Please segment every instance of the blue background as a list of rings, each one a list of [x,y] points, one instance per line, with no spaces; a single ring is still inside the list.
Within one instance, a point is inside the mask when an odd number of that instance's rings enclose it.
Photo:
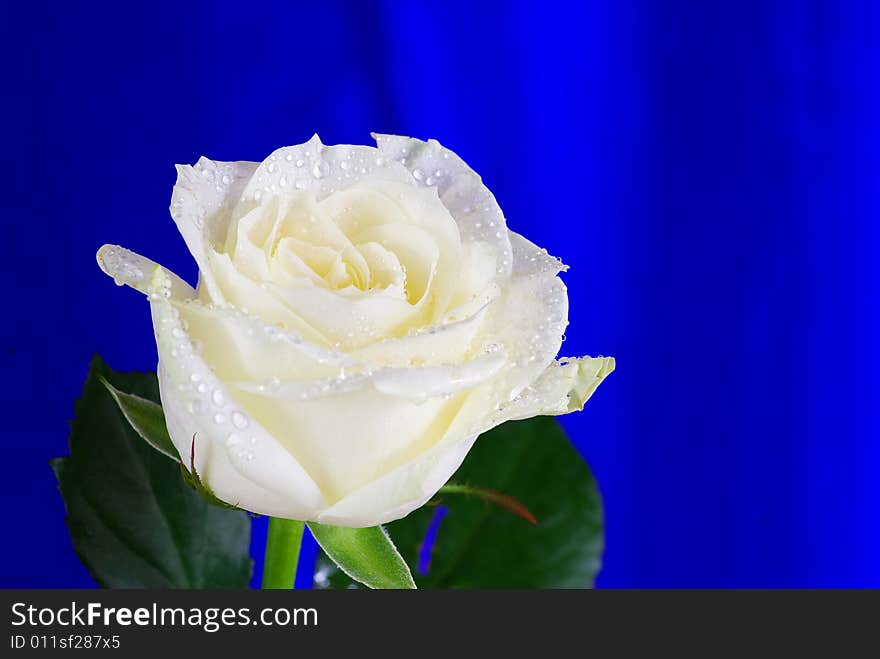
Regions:
[[[66,451],[67,424],[91,354],[97,350],[118,369],[153,369],[156,355],[143,297],[115,287],[97,268],[93,254],[104,241],[124,244],[195,280],[195,269],[167,212],[176,163],[192,163],[199,157],[260,160],[277,146],[302,142],[317,131],[326,143],[368,143],[370,130],[436,138],[466,158],[495,193],[512,227],[567,261],[572,313],[564,354],[615,354],[619,366],[583,412],[563,421],[596,472],[607,506],[607,548],[600,586],[880,586],[878,348],[880,128],[878,124],[878,9],[869,2],[671,2],[487,3],[423,2],[223,3],[215,1],[167,3],[4,3],[2,19],[3,232],[2,415],[4,433],[0,485],[5,513],[0,554],[1,586],[83,586],[92,583],[70,548],[49,459]]]

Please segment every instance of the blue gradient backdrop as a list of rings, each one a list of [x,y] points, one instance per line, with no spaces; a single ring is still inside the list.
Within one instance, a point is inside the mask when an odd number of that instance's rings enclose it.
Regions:
[[[3,242],[2,404],[3,408],[1,586],[86,586],[92,582],[71,549],[48,459],[66,451],[67,424],[91,354],[97,350],[117,369],[152,369],[156,353],[142,296],[116,288],[97,268],[93,254],[102,242],[119,242],[158,260],[193,280],[196,272],[167,212],[176,163],[192,163],[199,157],[260,160],[273,149],[320,134],[326,143],[367,143],[370,130],[436,138],[462,155],[493,189],[511,225],[570,264],[571,324],[563,353],[616,355],[619,367],[583,412],[563,422],[597,474],[607,506],[607,550],[600,586],[880,586],[878,355],[878,146],[878,10],[872,2],[623,2],[569,3],[386,2],[262,3],[5,3],[2,12]]]

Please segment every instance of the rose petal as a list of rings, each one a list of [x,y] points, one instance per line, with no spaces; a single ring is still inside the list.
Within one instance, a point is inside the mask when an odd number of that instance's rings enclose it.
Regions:
[[[505,401],[515,396],[538,377],[559,352],[564,331],[567,325],[568,301],[565,285],[558,277],[547,274],[532,274],[512,276],[499,299],[490,307],[489,316],[484,325],[486,331],[478,340],[486,346],[500,346],[510,359],[511,368],[496,380],[498,402]]]
[[[486,381],[500,371],[505,363],[505,356],[497,354],[481,357],[453,365],[403,368],[387,368],[379,371],[370,379],[373,386],[382,393],[412,399],[417,401],[436,396],[447,396],[476,386]]]
[[[509,231],[514,262],[514,275],[521,275],[542,274],[547,273],[555,275],[562,271],[566,271],[568,267],[557,258],[549,254],[547,250],[539,247],[519,234]]]
[[[161,267],[154,270],[148,289],[161,366],[160,393],[170,435],[185,464],[189,464],[192,443],[196,446],[195,466],[201,477],[219,498],[254,512],[296,519],[312,519],[325,504],[325,499],[316,484],[295,458],[247,412],[220,381],[194,349],[175,309],[165,292],[169,290],[171,279]],[[215,471],[216,459],[222,455],[242,478],[231,480],[224,462]]]
[[[459,321],[419,328],[412,333],[402,337],[385,339],[348,352],[352,358],[378,365],[403,367],[422,364],[455,363],[471,353],[474,341],[487,315],[489,305],[485,305],[472,315]]]
[[[221,254],[211,250],[208,253],[208,261],[218,288],[225,298],[238,301],[241,309],[258,316],[268,323],[275,324],[287,330],[301,333],[307,341],[329,347],[333,342],[319,330],[310,324],[274,292],[279,289],[278,285],[271,286],[251,279],[236,269],[228,254]],[[211,303],[211,299],[202,300]]]
[[[461,257],[461,241],[455,221],[437,196],[436,191],[420,189],[408,183],[385,181],[368,181],[358,183],[327,198],[319,204],[354,243],[376,240],[393,251],[406,267],[409,298],[414,304],[430,291],[435,318],[445,311],[458,283]],[[404,229],[404,225],[412,225],[429,235],[436,246],[436,263],[431,269],[432,277],[416,276],[414,269],[421,266],[418,262],[407,258],[411,241],[399,233]]]
[[[615,359],[608,357],[583,357],[575,359],[563,359],[553,362],[539,377],[536,381],[527,387],[512,401],[502,407],[489,421],[492,427],[506,420],[530,418],[539,415],[559,415],[581,410],[600,384],[615,369]]]
[[[246,380],[230,381],[229,385],[242,392],[257,394],[282,402],[286,400],[297,402],[367,390],[371,388],[381,393],[421,403],[430,398],[439,397],[449,398],[454,394],[487,381],[505,366],[504,355],[494,354],[483,356],[457,364],[399,368],[387,367],[373,369],[362,364],[339,367],[331,377],[304,379],[298,373],[289,379],[274,378],[258,383]]]
[[[412,324],[420,309],[409,304],[403,296],[357,290],[337,291],[319,287],[286,287],[272,283],[265,285],[265,292],[272,294],[292,314],[296,313],[297,317],[326,337],[325,344],[347,350],[363,346],[381,338],[401,333]],[[263,312],[259,311],[261,317],[267,318]]]
[[[435,140],[423,141],[407,137],[374,133],[380,155],[388,160],[403,163],[419,186],[437,188],[440,199],[456,221],[463,243],[481,242],[491,245],[497,256],[496,267],[499,277],[506,278],[512,270],[512,253],[504,216],[493,195],[482,182],[480,176],[452,151],[443,147]]]
[[[159,266],[151,260],[127,249],[116,245],[105,244],[98,251],[96,256],[100,269],[113,278],[117,285],[127,285],[147,295],[152,272]],[[181,299],[194,297],[195,292],[191,286],[175,274],[168,272],[171,283],[170,294],[175,297]]]
[[[386,523],[403,517],[426,503],[448,480],[459,467],[476,439],[474,435],[467,438],[439,442],[416,458],[379,478],[352,492],[322,512],[317,519],[319,523],[339,526],[368,527]]]
[[[222,298],[208,266],[207,253],[209,246],[222,243],[226,234],[231,211],[245,185],[257,168],[257,164],[250,162],[215,162],[202,157],[195,166],[177,165],[178,178],[173,190],[171,204],[171,214],[190,252],[199,266],[201,282],[214,302],[223,302]]]
[[[381,157],[375,148],[356,145],[324,146],[316,134],[307,143],[278,149],[259,165],[253,176],[242,192],[240,200],[233,214],[234,219],[242,216],[257,204],[270,197],[295,191],[308,190],[320,201],[332,193],[365,179],[410,182],[412,177],[400,164]]]
[[[430,318],[431,308],[436,309],[435,299],[428,297],[436,293],[435,288],[449,288],[451,275],[448,263],[441,264],[444,260],[442,254],[443,248],[437,244],[431,235],[420,227],[402,224],[384,224],[363,229],[357,236],[359,241],[376,242],[394,254],[401,264],[405,272],[406,299],[413,308],[424,309],[425,313],[418,316],[418,320]],[[441,278],[445,279],[445,283],[434,286],[435,282]]]
[[[459,396],[448,400],[438,397],[419,402],[379,393],[371,387],[352,391],[342,391],[334,395],[323,395],[307,400],[275,399],[268,392],[260,393],[236,389],[236,398],[308,471],[328,499],[332,502],[418,456],[435,443],[445,430],[460,404]]]
[[[371,289],[383,290],[390,287],[400,291],[404,291],[406,282],[406,273],[399,259],[394,253],[377,242],[361,242],[355,246],[366,262],[370,275],[368,284]]]
[[[452,317],[467,317],[461,315],[463,310],[476,304],[478,308],[483,306],[490,300],[496,297],[494,293],[498,288],[495,283],[496,275],[496,260],[493,248],[485,243],[480,242],[464,243],[462,249],[461,265],[459,269],[457,285],[444,317],[448,319]]]
[[[300,334],[283,330],[258,318],[234,309],[204,306],[199,300],[180,302],[171,299],[186,325],[190,337],[200,342],[202,347],[201,355],[222,381],[246,381],[262,384],[274,378],[310,380],[335,376],[343,369],[355,367],[359,362],[340,353],[309,342]]]

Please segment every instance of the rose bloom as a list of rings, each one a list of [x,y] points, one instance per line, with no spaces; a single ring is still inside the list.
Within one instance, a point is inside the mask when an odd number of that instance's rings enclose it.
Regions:
[[[378,134],[377,146],[323,146],[317,136],[305,144],[278,149],[261,163],[200,161],[194,166],[179,166],[170,212],[200,270],[197,289],[151,261],[119,247],[105,244],[97,261],[108,275],[149,295],[158,350],[161,399],[169,433],[186,466],[193,446],[196,472],[221,500],[260,514],[361,528],[398,519],[427,502],[458,468],[479,434],[507,420],[578,411],[614,365],[613,358],[556,359],[567,323],[568,292],[557,274],[566,266],[509,228],[493,194],[460,158],[436,142]]]

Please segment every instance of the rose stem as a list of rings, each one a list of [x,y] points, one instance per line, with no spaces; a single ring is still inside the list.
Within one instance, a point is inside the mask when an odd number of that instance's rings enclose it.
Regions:
[[[269,522],[261,589],[292,589],[295,581],[304,527],[304,522],[272,517]]]

